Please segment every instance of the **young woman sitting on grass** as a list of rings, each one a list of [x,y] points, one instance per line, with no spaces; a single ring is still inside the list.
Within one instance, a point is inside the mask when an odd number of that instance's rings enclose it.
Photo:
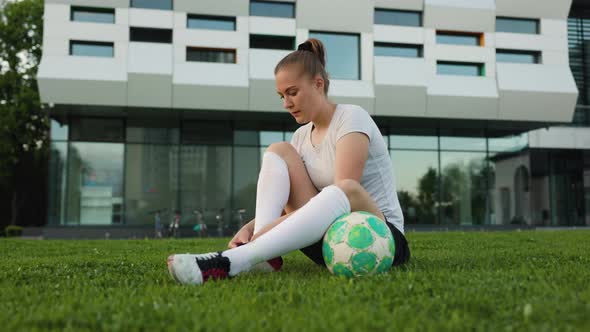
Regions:
[[[325,52],[323,44],[318,39],[309,39],[278,63],[274,71],[277,91],[283,102],[283,106],[301,126],[296,130],[290,143],[284,142],[272,144],[264,154],[257,185],[255,218],[238,231],[230,242],[228,250],[203,254],[175,254],[168,258],[168,269],[174,279],[183,284],[201,284],[208,280],[231,277],[252,269],[279,270],[283,263],[281,256],[298,249],[317,264],[324,265],[322,253],[322,237],[333,221],[342,215],[354,211],[367,211],[386,221],[393,234],[395,242],[394,267],[409,261],[410,252],[404,233],[404,220],[396,192],[391,160],[381,133],[369,114],[361,106],[345,104],[334,104],[328,98],[329,79],[325,67]]]

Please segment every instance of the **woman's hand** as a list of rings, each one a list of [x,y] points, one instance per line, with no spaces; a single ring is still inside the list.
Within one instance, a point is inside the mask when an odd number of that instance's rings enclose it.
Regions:
[[[239,230],[228,244],[228,248],[232,249],[244,244],[248,243],[251,239],[253,234],[253,224],[252,222],[245,225]]]

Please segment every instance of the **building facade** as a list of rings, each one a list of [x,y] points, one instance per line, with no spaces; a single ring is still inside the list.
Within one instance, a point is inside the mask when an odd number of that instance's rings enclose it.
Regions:
[[[229,234],[254,215],[257,176],[263,151],[274,142],[289,140],[297,125],[284,109],[274,87],[274,68],[277,62],[309,37],[319,38],[327,48],[327,69],[331,78],[329,97],[333,102],[358,104],[369,112],[381,129],[392,158],[400,200],[407,225],[590,225],[590,123],[588,93],[590,23],[584,4],[565,0],[367,0],[343,2],[332,0],[264,1],[234,0],[46,0],[45,5],[43,54],[38,74],[41,97],[52,117],[49,225],[153,225],[155,211],[162,211],[165,219],[179,213],[183,225],[197,224],[198,210],[208,225],[220,225],[220,234]]]

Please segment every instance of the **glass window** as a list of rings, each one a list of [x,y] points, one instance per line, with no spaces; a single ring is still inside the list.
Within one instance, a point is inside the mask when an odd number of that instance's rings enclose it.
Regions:
[[[390,148],[413,149],[438,150],[438,140],[437,136],[429,136],[407,135],[390,135]]]
[[[51,119],[50,128],[50,136],[51,140],[67,140],[68,138],[68,126],[66,122],[65,121],[61,123],[54,119]]]
[[[205,62],[228,63],[236,63],[236,50],[228,50],[212,49],[192,47],[187,47],[186,56],[187,56],[186,61]]]
[[[496,32],[522,33],[531,34],[539,34],[539,20],[537,19],[505,18],[507,17],[496,17]]]
[[[182,133],[182,142],[189,144],[203,144],[226,145],[231,145],[233,140],[233,132],[231,122],[219,121],[191,121],[183,124]]]
[[[155,226],[155,211],[161,211],[162,224],[166,226],[178,204],[178,183],[173,176],[178,174],[178,146],[142,144],[128,144],[125,156],[125,223],[130,224],[151,224]]]
[[[398,44],[387,43],[383,43],[377,42],[374,46],[374,56],[383,56],[406,57],[418,58],[422,57],[422,45]]]
[[[465,45],[468,46],[481,46],[482,44],[481,40],[483,36],[475,34],[465,34],[453,33],[437,32],[436,37],[436,42],[439,44]]]
[[[332,79],[360,80],[360,38],[358,34],[341,34],[317,32],[310,32],[309,37],[321,40],[326,48],[327,58],[327,71]]]
[[[104,8],[82,7],[72,6],[70,20],[73,21],[87,22],[102,23],[115,23],[115,10],[112,8]]]
[[[469,152],[441,152],[441,169],[440,174],[441,180],[441,192],[440,196],[441,216],[441,223],[449,225],[479,225],[488,223],[486,212],[490,205],[488,201],[487,186],[489,173],[487,165],[485,153]]]
[[[383,9],[375,9],[374,16],[374,24],[394,25],[419,27],[422,26],[422,16],[421,12],[413,11],[406,11]]]
[[[150,28],[130,27],[130,41],[137,42],[167,43],[172,43],[173,35],[171,29],[166,29]]]
[[[232,31],[236,31],[236,18],[234,17],[215,16],[197,15],[189,14],[187,17],[187,28],[196,29],[224,30]]]
[[[494,151],[499,152],[507,152],[520,151],[528,146],[528,133],[523,133],[519,135],[513,135],[501,137],[491,137],[488,139],[489,149],[490,152]]]
[[[295,18],[295,5],[292,3],[283,2],[257,1],[250,1],[250,16],[265,16],[272,17],[291,18]]]
[[[230,236],[233,230],[231,226],[229,211],[232,186],[232,146],[227,146],[186,145],[181,147],[180,168],[180,185],[181,209],[182,216],[180,225],[193,223],[189,218],[194,218],[192,211],[197,209],[204,211],[204,221],[207,225],[209,234],[214,234],[226,236]],[[216,213],[221,213],[224,219],[216,219]]]
[[[131,2],[130,7],[135,8],[155,9],[168,10],[172,10],[172,0],[131,0]]]
[[[258,147],[260,144],[260,139],[259,134],[257,131],[251,130],[234,130],[234,139],[233,143],[234,145],[245,146],[253,146]]]
[[[122,142],[124,139],[124,123],[122,119],[89,118],[75,118],[71,120],[71,139],[81,141],[107,141]]]
[[[395,174],[396,186],[398,198],[403,212],[406,224],[435,224],[438,222],[437,217],[438,187],[439,189],[438,174],[438,151],[391,150],[390,154]]]
[[[526,51],[504,50],[499,50],[499,48],[496,52],[496,62],[523,63],[536,64],[540,63],[541,53],[537,51]]]
[[[86,56],[109,57],[114,57],[114,43],[108,42],[98,42],[80,41],[70,40],[70,50],[69,54],[76,56]]]
[[[128,126],[126,132],[126,141],[134,143],[152,143],[171,144],[175,144],[179,143],[179,128],[153,127],[144,127]]]
[[[250,35],[250,48],[257,49],[271,49],[290,50],[294,50],[295,37],[279,36],[257,35]]]
[[[50,146],[49,170],[48,185],[48,224],[52,225],[56,225],[65,223],[65,207],[66,201],[65,197],[66,187],[67,153],[67,142],[52,142]]]
[[[289,132],[285,132],[285,141],[287,142],[291,142],[292,138],[294,134],[294,132],[288,131]]]
[[[437,74],[442,75],[449,75],[472,76],[484,76],[484,64],[469,63],[455,62],[451,62],[437,61]]]
[[[279,131],[260,131],[260,145],[263,146],[268,146],[274,143],[284,141],[284,139],[283,132]]]
[[[67,223],[86,225],[100,224],[105,225],[122,223],[123,201],[123,165],[124,145],[117,143],[96,143],[76,142],[70,144],[68,159],[68,189],[67,210]]]
[[[258,175],[260,168],[260,152],[258,147],[248,147],[240,146],[233,148],[233,152],[234,164],[240,167],[233,167],[233,203],[235,209],[245,209],[244,217],[246,222],[250,221],[255,216],[256,194]]]
[[[481,137],[471,137],[449,136],[443,130],[440,137],[440,149],[443,150],[468,151],[486,151],[486,139],[483,135],[483,131],[481,134]]]

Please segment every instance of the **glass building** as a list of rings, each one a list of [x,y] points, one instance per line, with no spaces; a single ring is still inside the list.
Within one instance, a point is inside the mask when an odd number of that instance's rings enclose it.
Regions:
[[[423,29],[425,23],[422,9],[374,8],[373,22],[351,22],[350,31],[337,31],[338,24],[327,22],[325,27],[298,17],[298,2],[251,1],[236,14],[237,9],[217,10],[203,9],[196,3],[185,9],[171,1],[131,1],[128,8],[85,7],[80,1],[70,1],[73,5],[46,3],[46,10],[54,20],[62,10],[71,24],[90,24],[108,26],[117,23],[117,13],[126,13],[135,18],[146,10],[163,21],[179,11],[186,17],[181,33],[163,23],[153,28],[122,26],[130,40],[123,43],[118,38],[70,39],[61,56],[44,55],[40,77],[42,101],[51,106],[51,142],[48,226],[152,226],[155,211],[163,211],[165,224],[178,211],[183,226],[196,225],[198,210],[210,228],[225,220],[219,234],[229,235],[254,216],[257,178],[262,154],[271,143],[289,141],[298,124],[282,109],[275,92],[272,68],[301,41],[292,26],[304,26],[307,37],[319,38],[326,44],[328,69],[334,85],[331,97],[335,102],[360,104],[371,113],[382,133],[393,163],[398,195],[408,228],[424,226],[499,226],[503,225],[558,226],[590,225],[590,141],[570,147],[543,144],[543,128],[585,134],[590,128],[590,5],[575,0],[566,23],[570,59],[550,59],[545,51],[499,47],[490,51],[494,59],[474,59],[487,47],[485,29],[459,32],[446,29],[432,30],[432,43],[383,37],[400,29]],[[489,101],[501,98],[493,71],[497,62],[511,69],[541,68],[552,61],[568,61],[579,93],[571,125],[555,126],[555,122],[533,113],[529,120],[501,114],[502,104]],[[544,33],[544,18],[495,17],[495,32],[509,37],[515,33],[523,39]],[[476,115],[488,109],[501,111],[497,118]],[[423,86],[424,104],[410,99],[420,91],[416,87]],[[449,59],[454,50],[464,50],[473,55]],[[375,40],[368,40],[362,23],[374,29]],[[69,67],[89,69],[83,73],[63,74]],[[227,38],[227,43],[208,40],[207,34]],[[224,47],[239,39],[250,46]],[[250,19],[250,31],[244,34],[244,18]],[[49,35],[56,21],[44,21]],[[402,101],[390,110],[382,105]],[[570,112],[566,108],[552,111],[557,114]],[[47,38],[43,43],[51,46],[55,38]],[[125,76],[117,76],[124,63]],[[416,77],[403,76],[411,71]],[[449,89],[447,81],[457,85]]]

